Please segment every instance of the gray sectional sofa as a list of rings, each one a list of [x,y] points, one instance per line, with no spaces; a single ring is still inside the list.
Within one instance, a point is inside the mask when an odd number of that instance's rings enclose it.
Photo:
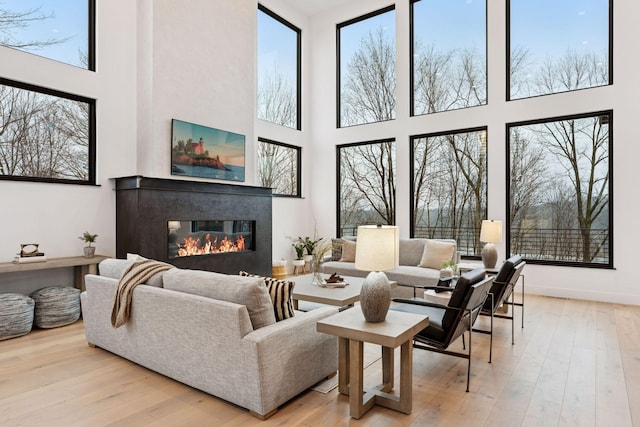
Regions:
[[[413,295],[416,286],[436,286],[440,277],[440,272],[443,262],[450,260],[458,263],[460,259],[455,240],[447,239],[434,239],[412,238],[399,240],[399,267],[385,272],[389,280],[397,281],[399,286],[393,290],[393,296],[400,297],[409,297]],[[336,273],[342,276],[366,277],[369,272],[356,269],[354,260],[347,253],[345,245],[357,245],[357,241],[344,239],[334,239],[334,249],[331,259],[323,263],[322,272],[326,274]]]
[[[325,307],[309,312],[296,312],[293,317],[275,323],[274,316],[254,306],[263,304],[266,288],[261,278],[242,277],[208,272],[173,269],[155,276],[145,284],[137,286],[133,293],[130,320],[123,326],[116,329],[109,323],[117,281],[131,261],[107,259],[100,264],[100,275],[86,275],[86,290],[81,296],[86,337],[89,344],[109,351],[171,378],[243,407],[259,418],[265,418],[272,414],[279,406],[337,371],[337,337],[316,332],[316,321],[337,312],[337,308]],[[211,291],[225,297],[211,298]],[[259,322],[266,325],[256,328],[257,315]],[[246,300],[245,304],[237,303],[238,299]],[[235,290],[244,293],[234,295]]]

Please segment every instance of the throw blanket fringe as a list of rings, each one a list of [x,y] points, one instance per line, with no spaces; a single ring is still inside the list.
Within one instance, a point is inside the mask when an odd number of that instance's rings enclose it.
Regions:
[[[141,260],[133,263],[123,274],[117,286],[111,316],[111,323],[114,328],[118,328],[126,323],[130,316],[133,291],[137,285],[144,283],[156,274],[173,268],[172,265],[157,261],[151,260]]]

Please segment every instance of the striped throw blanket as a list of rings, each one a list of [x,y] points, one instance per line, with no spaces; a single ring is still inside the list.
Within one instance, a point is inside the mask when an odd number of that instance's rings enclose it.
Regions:
[[[111,323],[114,328],[118,328],[126,323],[130,316],[133,291],[137,285],[144,283],[156,274],[173,268],[172,265],[157,261],[151,260],[142,260],[135,262],[125,270],[117,286],[111,316]]]

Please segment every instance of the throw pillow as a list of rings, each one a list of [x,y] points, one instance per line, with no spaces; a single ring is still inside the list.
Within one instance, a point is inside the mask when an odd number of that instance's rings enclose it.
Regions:
[[[431,268],[439,270],[441,269],[444,263],[451,260],[454,254],[455,248],[455,244],[452,242],[446,242],[428,239],[425,243],[424,250],[419,266],[420,267]]]
[[[292,295],[295,282],[280,280],[270,277],[264,277],[248,273],[244,271],[240,271],[239,275],[247,277],[258,277],[264,279],[264,281],[270,296],[273,305],[276,321],[280,321],[289,318],[294,317],[295,313],[292,299]]]
[[[355,262],[356,246],[356,241],[343,240],[342,251],[342,257],[339,262]]]
[[[339,261],[342,257],[342,255],[343,239],[332,239],[332,250],[331,261]]]

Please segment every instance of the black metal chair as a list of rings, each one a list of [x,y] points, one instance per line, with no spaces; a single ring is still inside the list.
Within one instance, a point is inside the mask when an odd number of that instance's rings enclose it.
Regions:
[[[524,290],[521,304],[514,301],[514,289],[516,284],[522,273],[523,269],[526,264],[520,255],[515,255],[506,260],[503,264],[495,277],[487,298],[479,314],[491,317],[490,326],[490,330],[474,328],[475,332],[485,333],[490,335],[490,354],[489,361],[491,364],[492,358],[493,328],[493,317],[511,319],[512,345],[515,343],[514,338],[514,312],[513,307],[517,306],[521,306],[521,316],[524,317]],[[496,314],[499,308],[505,304],[512,306],[511,314]],[[522,327],[524,326],[524,322],[522,322]]]
[[[468,359],[467,378],[467,392],[469,391],[470,371],[471,367],[472,333],[472,327],[484,303],[493,279],[492,277],[485,277],[485,269],[477,269],[463,274],[458,280],[447,305],[436,304],[420,298],[404,299],[393,299],[397,303],[390,308],[393,310],[425,314],[429,316],[429,326],[413,337],[413,346],[417,348]],[[465,348],[464,332],[469,332],[468,352],[459,352],[448,350],[449,345],[462,336],[463,348]]]

